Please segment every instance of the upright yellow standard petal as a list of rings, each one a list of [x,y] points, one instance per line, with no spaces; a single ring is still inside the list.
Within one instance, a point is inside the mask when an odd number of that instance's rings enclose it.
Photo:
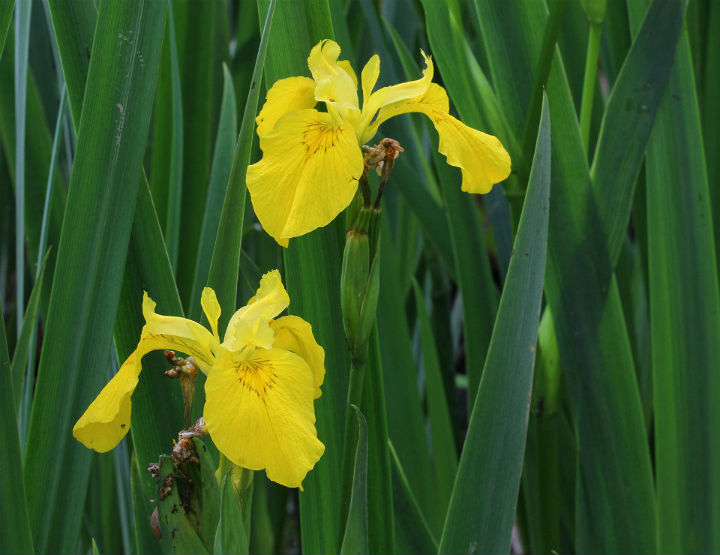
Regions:
[[[511,169],[511,158],[501,143],[496,137],[471,128],[449,114],[449,101],[443,88],[433,83],[427,92],[419,97],[387,105],[380,110],[376,120],[368,131],[373,136],[377,130],[378,126],[388,119],[397,115],[410,112],[421,112],[429,117],[439,134],[439,151],[447,157],[447,163],[462,169],[462,190],[469,193],[488,193],[494,184],[502,181],[509,176]]]
[[[247,305],[236,311],[229,321],[223,345],[227,349],[233,351],[239,350],[248,345],[270,348],[273,343],[274,333],[269,325],[269,321],[289,306],[289,297],[284,287],[278,270],[273,270],[263,275],[255,295],[248,301]]]
[[[312,49],[308,58],[308,66],[315,82],[315,100],[323,102],[337,110],[344,117],[350,111],[359,111],[359,106],[357,94],[357,79],[350,75],[344,67],[339,64],[338,59],[341,50],[338,44],[330,40],[323,40]]]
[[[431,85],[434,72],[434,66],[431,58],[423,53],[425,68],[420,79],[382,88],[364,98],[362,110],[362,122],[357,130],[360,143],[366,143],[374,134],[369,135],[369,128],[378,111],[385,106],[397,103],[424,95]],[[368,85],[370,82],[370,78],[375,70],[373,58],[367,63],[372,65],[368,68]],[[363,90],[365,95],[366,84],[363,80]],[[379,58],[377,64],[377,70],[379,74]]]
[[[317,438],[313,403],[314,390],[312,373],[307,363],[294,353],[278,349],[257,349],[250,358],[236,361],[237,355],[224,351],[206,382],[204,416],[207,428],[218,449],[236,465],[253,470],[265,469],[269,479],[288,487],[299,487],[308,471],[312,469],[324,452],[324,446]]]
[[[357,182],[363,171],[363,157],[352,125],[348,122],[334,123],[330,115],[313,110],[301,110],[287,114],[277,122],[272,132],[259,140],[264,157],[257,163],[249,166],[246,180],[255,212],[263,228],[279,242],[288,238],[302,235],[327,224],[349,205],[357,188]]]
[[[215,291],[209,287],[205,287],[202,292],[201,297],[201,305],[206,316],[214,336],[219,340],[218,321],[221,314],[221,309]]]
[[[275,82],[267,94],[265,103],[256,119],[258,136],[262,137],[271,132],[278,120],[284,115],[292,111],[312,108],[316,105],[315,94],[315,82],[308,77],[298,76],[279,80]]]
[[[351,78],[356,88],[358,82],[356,74],[352,66],[348,60],[338,60],[338,64]]]
[[[273,321],[269,324],[274,331],[274,348],[290,351],[295,353],[308,363],[313,373],[314,385],[314,397],[318,399],[321,395],[321,386],[324,380],[325,370],[324,364],[325,356],[324,350],[316,341],[313,334],[311,325],[301,318],[293,315],[288,315]]]
[[[214,354],[220,341],[211,332],[197,322],[181,317],[160,315],[155,312],[156,304],[146,293],[143,300],[143,312],[146,322],[143,328],[139,347],[143,345],[146,353],[152,350],[174,349],[193,357],[201,370],[207,374],[214,361]]]
[[[363,100],[364,104],[367,103],[370,97],[379,77],[380,67],[380,57],[374,54],[368,61],[364,67],[361,76],[362,82]]]
[[[106,452],[114,448],[129,431],[131,419],[131,396],[137,384],[140,371],[140,359],[142,355],[133,352],[110,381],[105,386],[73,427],[73,436],[85,446],[98,452]]]

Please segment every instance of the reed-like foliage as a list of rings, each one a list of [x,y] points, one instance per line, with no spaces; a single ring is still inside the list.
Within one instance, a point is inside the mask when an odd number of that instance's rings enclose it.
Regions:
[[[714,0],[309,0],[0,0],[0,414],[6,431],[0,456],[0,553],[430,553],[691,553],[720,551],[720,297],[716,243],[720,235],[720,5]],[[424,52],[432,58],[435,82],[448,93],[451,116],[498,138],[512,159],[512,173],[484,195],[466,193],[468,174],[447,163],[448,142],[430,124],[447,115],[433,110],[388,119],[367,146],[392,137],[404,149],[396,160],[386,150],[376,178],[370,150],[355,181],[382,200],[374,212],[361,193],[329,224],[289,240],[266,232],[256,196],[258,161],[268,156],[268,133],[257,133],[265,97],[278,80],[309,75],[308,54],[323,39],[336,41],[360,82],[360,104],[368,102],[366,63],[376,53],[382,62],[376,89],[421,78]],[[293,408],[303,395],[297,381],[280,410],[265,398],[284,376],[249,386],[270,421],[314,428],[325,449],[319,461],[308,464],[301,440],[277,429],[236,437],[237,445],[269,450],[280,441],[280,461],[242,464],[209,435],[178,434],[201,417],[224,359],[246,385],[245,348],[233,351],[224,330],[244,325],[246,345],[286,353],[289,372],[326,370],[313,414]],[[147,355],[132,394],[130,432],[110,454],[95,454],[73,438],[73,425],[147,335],[144,290],[157,304],[157,314],[188,318],[207,327],[213,368],[184,390],[166,376],[180,373],[157,353]],[[277,267],[288,292],[291,330],[283,333],[276,313],[228,325],[237,308],[267,298],[259,279]],[[361,138],[364,128],[334,104],[313,74],[313,97],[280,96],[285,112],[325,102],[319,116]],[[258,469],[279,465],[312,467],[299,489],[285,488]],[[186,336],[174,319],[152,341]],[[304,180],[288,146],[286,180]],[[221,312],[217,331],[205,287],[214,289]],[[324,363],[308,347],[305,321],[324,353]],[[337,168],[328,162],[314,178],[318,188]],[[312,215],[292,213],[287,227]]]

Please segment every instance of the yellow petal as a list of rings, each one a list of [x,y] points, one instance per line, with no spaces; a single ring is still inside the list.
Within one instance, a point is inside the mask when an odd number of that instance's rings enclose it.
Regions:
[[[272,132],[259,140],[264,157],[257,163],[249,166],[246,180],[255,212],[263,228],[279,242],[307,233],[332,221],[351,201],[357,188],[357,182],[363,171],[363,158],[352,124],[345,122],[334,124],[330,115],[313,110],[299,110],[286,115],[278,122]]]
[[[318,398],[321,394],[320,387],[324,381],[325,369],[324,364],[325,354],[324,350],[316,341],[312,332],[312,328],[310,324],[298,316],[288,315],[273,321],[269,324],[275,332],[273,348],[287,350],[295,353],[305,360],[312,370],[314,382],[314,397]]]
[[[361,76],[362,82],[363,102],[367,103],[372,93],[374,87],[378,80],[380,69],[380,59],[377,55],[373,55],[363,68]]]
[[[411,99],[424,95],[428,90],[431,84],[434,73],[434,66],[431,58],[422,52],[425,63],[425,68],[423,71],[423,75],[420,79],[391,86],[382,88],[373,93],[369,97],[364,97],[364,102],[362,110],[362,123],[358,128],[358,136],[361,143],[366,142],[365,135],[365,131],[370,125],[378,111],[385,106]],[[365,82],[363,82],[363,88],[365,91]],[[379,70],[379,59],[378,61],[378,72]]]
[[[262,137],[268,134],[274,127],[277,121],[285,114],[295,110],[313,108],[316,103],[314,95],[315,83],[311,78],[299,76],[301,77],[291,77],[275,82],[266,95],[266,101],[256,119],[258,136]]]
[[[215,291],[209,287],[205,287],[202,292],[201,297],[201,305],[206,316],[214,336],[219,340],[218,321],[221,314],[221,309]]]
[[[317,438],[313,401],[313,377],[309,366],[296,354],[278,349],[264,350],[258,348],[250,359],[237,361],[230,351],[221,357],[205,383],[206,401],[203,413],[207,428],[217,448],[236,465],[253,470],[265,469],[269,479],[288,487],[301,487],[302,481],[324,452],[324,446]]]
[[[289,306],[289,297],[284,287],[278,270],[273,270],[263,275],[255,295],[248,301],[247,305],[236,311],[229,321],[223,344],[226,349],[233,351],[238,350],[246,345],[251,344],[267,348],[273,344],[274,333],[269,326],[269,321]]]
[[[214,361],[214,353],[217,349],[219,341],[211,332],[197,322],[181,317],[160,315],[155,312],[156,303],[145,293],[143,301],[143,312],[146,322],[143,328],[138,349],[142,348],[145,353],[154,350],[174,349],[193,357],[199,367],[204,373],[208,372]]]
[[[141,368],[139,363],[141,355],[133,352],[110,381],[105,386],[73,427],[73,436],[85,446],[98,452],[106,452],[114,448],[129,431],[131,419],[131,396],[138,382],[138,376]]]
[[[447,95],[443,88],[433,83],[425,94],[416,98],[395,103],[382,108],[376,120],[368,131],[374,135],[378,126],[391,117],[402,113],[419,112],[426,114],[431,120],[439,135],[439,151],[447,157],[448,164],[462,169],[462,190],[469,193],[488,193],[494,184],[502,181],[509,176],[511,169],[511,158],[501,143],[496,137],[471,128],[449,114],[449,105]]]
[[[308,58],[308,66],[315,82],[315,99],[335,108],[344,117],[349,110],[360,110],[357,95],[357,82],[338,62],[340,48],[338,44],[330,40],[323,40],[312,49]]]
[[[338,65],[351,77],[356,89],[357,87],[357,77],[353,68],[348,60],[338,60]]]

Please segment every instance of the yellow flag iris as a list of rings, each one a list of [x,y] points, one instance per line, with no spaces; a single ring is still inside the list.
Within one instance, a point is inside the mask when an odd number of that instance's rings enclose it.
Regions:
[[[302,235],[327,224],[349,205],[356,191],[364,166],[361,146],[375,136],[380,125],[390,118],[403,113],[420,112],[429,117],[439,134],[439,151],[445,155],[449,164],[462,169],[462,190],[471,193],[488,193],[493,185],[507,178],[511,168],[510,157],[498,139],[467,126],[449,114],[449,100],[443,88],[432,82],[434,68],[431,58],[423,54],[426,66],[419,80],[373,90],[379,76],[380,62],[378,55],[371,57],[361,72],[362,109],[358,101],[357,78],[348,61],[338,60],[341,48],[330,39],[315,45],[307,59],[312,77],[292,77],[277,81],[268,92],[265,103],[257,119],[257,131],[263,156],[259,162],[249,166],[246,180],[255,212],[264,229],[281,245],[287,246],[289,238]],[[314,109],[319,102],[325,103],[326,112]]]
[[[159,315],[155,311],[155,303],[145,294],[143,302],[145,324],[137,347],[73,427],[73,435],[86,446],[102,453],[114,448],[130,429],[131,396],[138,382],[142,356],[153,350],[175,349],[191,356],[206,375],[204,417],[207,430],[218,449],[236,465],[253,470],[265,469],[270,479],[288,487],[299,487],[307,472],[311,470],[324,452],[324,445],[318,440],[315,427],[314,400],[320,396],[324,375],[324,350],[315,341],[310,324],[296,316],[277,317],[290,303],[278,271],[274,270],[264,275],[255,296],[231,317],[222,343],[218,335],[219,304],[213,289],[204,288],[201,303],[211,329],[185,318]]]

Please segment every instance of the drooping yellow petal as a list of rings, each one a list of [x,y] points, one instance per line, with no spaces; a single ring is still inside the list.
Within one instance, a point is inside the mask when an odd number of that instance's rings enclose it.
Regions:
[[[146,322],[143,328],[138,350],[142,344],[145,353],[155,350],[175,349],[193,357],[201,370],[206,374],[213,364],[219,341],[211,332],[197,322],[181,317],[160,315],[155,312],[156,303],[145,293],[143,301],[143,312]]]
[[[357,188],[357,182],[363,171],[363,157],[352,125],[348,122],[334,123],[330,115],[313,110],[300,110],[288,114],[279,120],[272,132],[259,140],[264,157],[257,163],[249,166],[246,178],[247,186],[256,215],[266,232],[279,241],[305,234],[332,221],[351,201]]]
[[[312,108],[316,105],[315,94],[315,82],[308,77],[298,76],[279,80],[275,82],[267,94],[265,103],[256,119],[258,136],[262,137],[268,134],[274,127],[277,121],[284,115],[292,111]]]
[[[131,419],[131,396],[137,384],[140,371],[140,359],[142,355],[133,352],[110,381],[105,386],[73,427],[73,436],[85,446],[98,452],[106,452],[112,450],[129,431]]]
[[[357,130],[360,143],[365,143],[368,129],[379,110],[385,106],[422,96],[427,92],[431,84],[434,73],[434,66],[431,58],[422,52],[425,64],[422,77],[417,80],[381,88],[364,99],[362,111],[362,122]],[[362,87],[365,91],[365,81]],[[378,73],[379,71],[379,58],[378,60]]]
[[[324,102],[338,111],[344,118],[348,111],[355,111],[360,110],[357,95],[357,81],[337,62],[341,50],[336,42],[329,40],[324,40],[313,47],[308,58],[308,66],[315,82],[315,100]]]
[[[221,314],[221,309],[215,291],[209,287],[205,287],[202,292],[201,297],[201,305],[206,316],[214,336],[219,340],[218,321]]]
[[[313,334],[311,325],[300,317],[292,315],[288,315],[273,321],[269,324],[275,332],[273,348],[287,350],[295,353],[308,363],[313,373],[314,385],[314,397],[318,398],[321,394],[320,387],[324,381],[325,369],[324,364],[325,354],[324,350],[316,341]]]
[[[276,349],[257,349],[249,359],[239,361],[232,352],[224,352],[205,383],[206,401],[203,413],[207,428],[217,448],[236,465],[255,470],[265,469],[269,479],[288,487],[300,487],[308,471],[312,469],[324,452],[324,446],[317,438],[313,401],[314,386],[312,373],[307,363],[294,353]]]
[[[289,297],[284,287],[278,270],[273,270],[263,275],[255,295],[248,301],[247,305],[236,311],[229,321],[223,344],[226,349],[236,351],[249,344],[269,349],[273,342],[274,334],[268,323],[289,305]]]
[[[462,190],[469,193],[488,193],[494,184],[502,181],[509,176],[511,169],[511,158],[501,143],[496,137],[471,128],[449,114],[449,105],[447,95],[443,88],[433,83],[425,94],[416,98],[391,104],[381,109],[375,122],[367,132],[374,135],[378,126],[391,117],[407,112],[421,112],[429,117],[439,134],[439,151],[447,157],[448,164],[462,169]]]
[[[378,55],[373,55],[363,68],[361,76],[362,82],[363,100],[364,104],[368,102],[379,76],[380,68],[380,59]]]

